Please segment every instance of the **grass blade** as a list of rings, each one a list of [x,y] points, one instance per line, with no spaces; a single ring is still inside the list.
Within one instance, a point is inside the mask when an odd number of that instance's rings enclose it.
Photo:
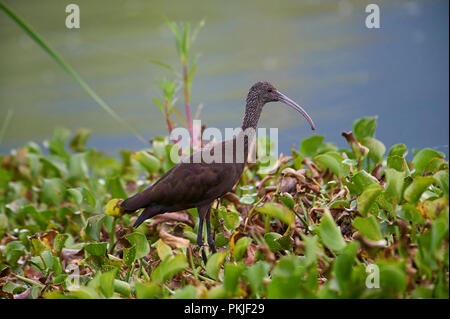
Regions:
[[[13,115],[13,112],[10,108],[7,113],[2,126],[0,130],[0,144],[2,143],[3,139],[10,122]]]
[[[88,94],[92,98],[111,116],[122,125],[125,127],[140,140],[145,143],[145,139],[130,125],[127,123],[92,89],[78,74],[55,50],[50,47],[44,39],[39,36],[35,30],[3,3],[0,0],[0,8],[13,20],[46,52],[85,90]]]

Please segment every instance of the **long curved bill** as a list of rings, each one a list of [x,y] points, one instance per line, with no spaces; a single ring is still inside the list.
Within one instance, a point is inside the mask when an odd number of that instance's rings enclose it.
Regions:
[[[295,102],[283,94],[278,91],[277,91],[279,99],[279,101],[284,103],[289,106],[301,113],[309,123],[313,131],[314,129],[315,131],[315,126],[313,121],[306,111]]]

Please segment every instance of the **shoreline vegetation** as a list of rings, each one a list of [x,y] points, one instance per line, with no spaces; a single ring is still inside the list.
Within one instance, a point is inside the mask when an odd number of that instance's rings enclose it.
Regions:
[[[449,206],[449,169],[443,154],[429,148],[415,151],[411,162],[405,158],[408,151],[404,144],[394,145],[387,153],[382,142],[375,138],[376,118],[364,118],[354,122],[353,131],[342,133],[349,143],[349,148],[340,149],[316,135],[306,139],[288,155],[279,155],[275,172],[268,175],[259,161],[247,166],[238,186],[212,207],[212,224],[218,253],[209,256],[207,264],[203,263],[196,245],[197,210],[168,213],[154,217],[136,229],[131,227],[137,215],[121,215],[110,200],[124,199],[152,183],[174,165],[168,155],[174,146],[164,137],[154,137],[150,147],[137,152],[123,150],[119,161],[85,145],[90,132],[83,128],[73,135],[60,127],[44,145],[48,152],[32,141],[0,158],[0,296],[7,298],[306,298],[448,298]],[[258,140],[258,147],[264,147],[269,142]]]
[[[197,213],[196,209],[156,216],[134,230],[131,226],[137,215],[121,215],[117,203],[154,182],[175,164],[169,159],[172,149],[179,146],[164,137],[153,137],[149,146],[138,151],[121,150],[119,160],[85,145],[91,131],[82,128],[74,134],[63,128],[55,129],[53,137],[41,145],[31,141],[7,155],[0,155],[0,298],[357,298],[449,298],[449,169],[444,154],[430,148],[413,151],[412,162],[405,158],[409,151],[405,144],[397,144],[388,149],[375,137],[376,117],[357,119],[351,131],[341,133],[348,143],[348,148],[339,148],[316,134],[300,142],[299,148],[293,147],[290,154],[277,156],[275,170],[268,175],[263,159],[273,156],[270,139],[258,139],[257,148],[265,151],[259,161],[248,165],[235,189],[212,206],[212,225],[218,252],[209,256],[207,264],[203,263],[196,245]],[[151,60],[155,64],[168,70],[170,77],[158,82],[162,94],[153,101],[163,114],[169,133],[176,125],[171,118],[173,111],[199,145],[191,125],[190,92],[198,61],[189,51],[203,21],[191,32],[189,23],[177,24],[166,20],[175,37],[181,72],[161,61]],[[109,114],[142,140],[139,134],[119,117],[70,66],[31,27],[0,1],[0,8],[10,17]],[[186,121],[176,105],[179,90],[184,98]],[[0,131],[3,136],[12,115],[8,115]]]

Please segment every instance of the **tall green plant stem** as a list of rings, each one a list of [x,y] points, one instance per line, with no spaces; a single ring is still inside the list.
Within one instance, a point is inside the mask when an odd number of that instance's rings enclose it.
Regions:
[[[188,80],[189,82],[188,75],[188,69],[187,62],[183,62],[183,79],[184,93],[185,103],[186,119],[188,127],[189,132],[192,140],[192,144],[195,148],[197,145],[197,140],[195,136],[194,137],[193,126],[190,104],[190,90]]]

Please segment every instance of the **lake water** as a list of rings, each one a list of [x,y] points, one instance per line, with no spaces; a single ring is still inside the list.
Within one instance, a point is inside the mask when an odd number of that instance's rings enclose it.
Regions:
[[[164,21],[164,16],[177,21],[198,21],[204,18],[205,24],[192,48],[192,52],[200,54],[198,67],[192,90],[192,105],[194,114],[199,104],[203,105],[200,117],[205,124],[220,128],[240,126],[246,94],[250,86],[258,80],[268,80],[307,110],[316,123],[318,134],[326,136],[326,141],[346,145],[341,132],[352,128],[353,120],[365,116],[379,116],[376,137],[389,147],[403,141],[410,148],[432,147],[448,155],[449,111],[449,1],[377,1],[381,10],[381,29],[365,28],[365,5],[372,1],[275,1],[271,0],[237,1],[98,1],[86,0],[72,1],[81,7],[81,28],[70,30],[64,26],[66,1],[50,0],[10,0],[4,1],[40,33],[117,113],[134,126],[146,138],[166,133],[165,121],[151,99],[157,94],[156,80],[171,74],[148,61],[154,58],[179,67],[173,37]],[[1,123],[9,108],[14,111],[12,121],[0,146],[0,153],[4,154],[30,140],[41,142],[50,137],[55,126],[64,126],[74,131],[80,127],[88,127],[93,131],[89,144],[116,156],[118,149],[139,149],[145,146],[107,114],[4,13],[0,11],[0,119]],[[287,154],[291,146],[312,134],[305,120],[296,112],[279,103],[270,103],[265,108],[259,126],[279,128],[279,150]],[[177,106],[184,112],[181,95]]]

